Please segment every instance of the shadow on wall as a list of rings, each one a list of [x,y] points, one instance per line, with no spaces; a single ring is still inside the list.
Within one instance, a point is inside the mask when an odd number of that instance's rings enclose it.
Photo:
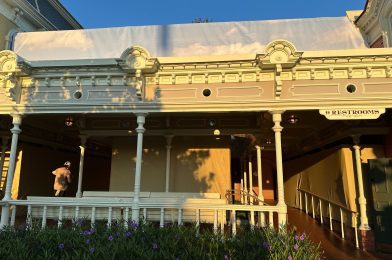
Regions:
[[[180,165],[182,171],[176,174],[181,174],[180,179],[189,179],[193,176],[193,180],[189,180],[191,184],[197,182],[197,187],[193,187],[199,189],[197,192],[207,192],[210,190],[215,179],[215,173],[211,172],[206,173],[200,172],[200,168],[204,165],[206,160],[210,157],[210,150],[187,150],[182,152],[177,155],[177,164]],[[184,190],[177,186],[176,188],[182,191],[188,191]],[[188,187],[184,186],[185,190]],[[193,192],[196,192],[194,189]]]

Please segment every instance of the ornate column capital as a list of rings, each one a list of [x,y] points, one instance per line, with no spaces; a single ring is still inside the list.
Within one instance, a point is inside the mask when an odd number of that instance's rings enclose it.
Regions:
[[[139,133],[144,133],[145,131],[144,125],[145,123],[145,119],[147,115],[147,113],[138,113],[136,114],[137,118],[137,122],[138,126],[137,125],[136,132]]]
[[[174,135],[168,134],[169,135],[165,135],[166,141],[166,147],[167,149],[171,149],[172,147],[172,142]]]

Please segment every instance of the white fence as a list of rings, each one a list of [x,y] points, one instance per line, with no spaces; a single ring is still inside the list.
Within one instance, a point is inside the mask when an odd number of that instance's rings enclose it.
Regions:
[[[274,215],[278,213],[276,206],[253,205],[238,205],[226,204],[225,199],[193,198],[183,198],[179,199],[167,198],[141,198],[139,206],[140,208],[140,217],[143,221],[156,222],[162,227],[166,224],[172,223],[176,223],[180,225],[184,223],[195,223],[198,228],[201,223],[212,224],[214,232],[218,232],[219,228],[223,233],[226,226],[235,236],[237,226],[244,222],[249,223],[252,227],[256,225],[274,227]],[[76,221],[80,219],[88,221],[93,225],[98,221],[105,221],[109,228],[113,221],[120,221],[127,225],[131,216],[132,208],[132,198],[104,198],[100,197],[90,198],[65,198],[43,197],[31,197],[27,200],[20,200],[2,201],[0,205],[7,206],[11,211],[10,218],[7,222],[10,226],[14,226],[16,221],[21,222],[25,222],[31,225],[33,221],[39,221],[42,228],[47,227],[47,220],[52,220],[60,227],[66,219]],[[241,215],[246,217],[256,215],[257,220],[243,221],[238,217]]]

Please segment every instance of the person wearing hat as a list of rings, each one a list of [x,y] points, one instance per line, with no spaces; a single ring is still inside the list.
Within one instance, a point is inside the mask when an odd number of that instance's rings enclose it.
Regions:
[[[65,161],[64,166],[58,168],[51,173],[56,176],[55,178],[54,185],[55,195],[56,197],[63,196],[65,191],[68,187],[68,185],[71,181],[71,173],[69,169],[70,169],[71,164],[69,161]]]

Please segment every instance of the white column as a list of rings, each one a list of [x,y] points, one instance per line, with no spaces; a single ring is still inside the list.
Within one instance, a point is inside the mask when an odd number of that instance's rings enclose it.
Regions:
[[[255,146],[257,153],[257,164],[258,182],[258,196],[259,200],[264,201],[263,193],[262,182],[262,170],[261,153],[261,147],[258,145]]]
[[[1,155],[0,162],[0,185],[2,181],[2,175],[5,162],[5,155],[8,145],[8,141],[9,137],[2,137]]]
[[[171,158],[171,150],[172,146],[171,145],[173,136],[171,135],[167,135],[166,138],[166,143],[167,141],[166,148],[166,177],[165,182],[166,180],[165,188],[165,192],[169,192],[170,186],[170,180]]]
[[[371,229],[368,224],[368,219],[366,209],[366,199],[364,194],[363,181],[362,173],[361,156],[359,142],[360,144],[360,136],[358,135],[354,135],[356,136],[352,136],[354,142],[354,146],[353,146],[355,154],[355,159],[357,175],[358,186],[359,192],[359,196],[358,201],[360,209],[360,218],[361,222],[359,228],[361,230],[369,230]]]
[[[10,130],[12,134],[11,146],[10,153],[10,157],[7,175],[5,193],[3,200],[3,201],[7,202],[7,201],[11,200],[11,191],[14,173],[16,161],[18,139],[19,135],[21,132],[20,126],[22,122],[22,118],[21,115],[13,115],[13,128]],[[2,208],[1,221],[0,225],[0,229],[8,225],[9,223],[9,205],[5,204]]]
[[[77,198],[81,198],[82,196],[82,182],[83,178],[84,162],[85,150],[85,146],[87,138],[86,136],[80,136],[81,141],[81,145],[79,146],[80,150],[80,155],[79,168],[78,183],[78,187],[76,195]]]
[[[136,129],[137,135],[137,148],[136,159],[135,176],[134,191],[134,195],[132,207],[132,220],[137,223],[139,222],[139,212],[140,210],[139,203],[141,175],[142,154],[143,150],[142,151],[143,145],[143,134],[145,130],[144,126],[146,113],[142,113],[141,114],[137,114],[137,123],[138,125]]]
[[[252,195],[253,195],[253,177],[252,162],[251,151],[249,154],[248,168],[249,174],[249,194]],[[253,201],[252,198],[251,201]]]
[[[277,205],[278,207],[278,220],[280,226],[286,224],[287,207],[284,200],[284,190],[283,171],[282,154],[281,137],[281,133],[284,128],[280,125],[282,118],[282,111],[272,111],[271,113],[273,117],[274,126],[272,128],[275,134],[275,147],[276,157],[277,179],[278,201]]]
[[[243,168],[244,184],[244,191],[243,189],[244,195],[244,204],[248,204],[248,198],[247,191],[248,193],[247,184],[247,177],[246,164],[246,160],[244,155],[243,160]]]

